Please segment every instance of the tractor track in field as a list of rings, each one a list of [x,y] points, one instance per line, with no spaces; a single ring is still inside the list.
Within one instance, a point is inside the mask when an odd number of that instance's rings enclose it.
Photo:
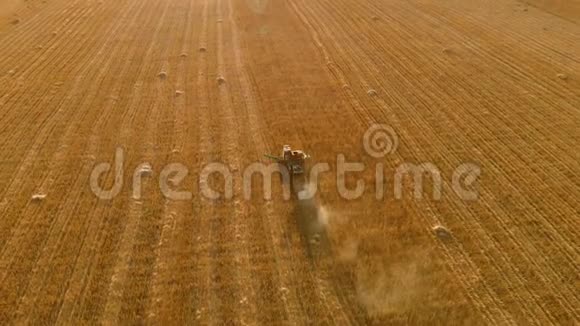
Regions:
[[[47,176],[44,181],[43,186],[47,186],[52,184],[53,180],[53,178]],[[40,216],[38,217],[35,218],[39,221],[35,223],[44,223],[44,218],[42,218]],[[66,216],[70,214],[69,212],[68,214],[63,211],[61,215]],[[67,233],[63,233],[61,230],[60,232],[61,236],[67,235],[65,234]],[[64,148],[60,146],[58,150],[60,151]],[[55,152],[55,158],[58,158],[57,154]],[[65,222],[64,226],[65,225],[69,224],[69,222]],[[73,222],[78,222],[78,220],[74,220]],[[52,229],[52,223],[50,226],[50,229]],[[49,172],[51,173],[54,171],[52,170]],[[65,194],[66,194],[66,192],[62,193]],[[74,207],[74,206],[75,205],[71,206]]]
[[[194,240],[192,246],[195,267],[192,275],[194,286],[199,290],[191,292],[189,300],[192,305],[189,311],[188,322],[199,322],[206,314],[209,299],[208,286],[210,274],[209,249],[211,238],[209,220],[200,217],[210,213],[211,207],[207,201],[199,200],[194,205],[195,222],[193,232]],[[209,65],[207,57],[202,53],[196,57],[198,66],[194,90],[196,94],[196,103],[195,112],[199,121],[199,132],[198,136],[199,150],[199,158],[194,164],[200,171],[206,161],[213,161],[215,157],[214,146],[212,140],[212,133],[215,129],[210,117],[210,112],[208,84]],[[209,1],[203,1],[203,6],[201,10],[202,17],[200,21],[200,38],[195,51],[200,52],[202,48],[208,51],[213,51],[215,47],[210,47],[210,28],[208,24],[210,8]],[[200,188],[209,185],[199,183]],[[196,191],[197,196],[201,194]]]
[[[78,48],[72,50],[66,46],[69,39],[64,35],[57,35],[53,44],[47,49],[35,49],[34,47],[39,45],[28,45],[29,42],[24,42],[21,47],[28,50],[29,56],[17,56],[15,60],[32,60],[32,63],[23,69],[12,65],[6,64],[4,69],[7,71],[14,70],[14,75],[6,74],[12,81],[12,92],[7,92],[2,98],[2,102],[8,104],[6,113],[18,113],[14,108],[15,103],[21,105],[30,101],[35,101],[32,106],[35,108],[43,107],[47,103],[40,100],[51,99],[55,86],[60,89],[64,84],[61,75],[52,76],[54,72],[61,70],[74,58],[78,59],[81,54],[86,57],[91,54],[86,50],[82,51],[83,47],[95,40],[91,38],[87,38],[78,44]],[[45,73],[42,85],[38,83],[33,84],[28,88],[22,88],[27,75],[35,75]],[[86,18],[88,18],[92,8],[87,8],[81,16],[74,19],[70,24],[82,24]],[[76,37],[89,33],[83,29],[79,29],[67,36]],[[27,97],[28,93],[31,89],[40,89],[42,93],[35,97]],[[64,76],[76,75],[79,72],[65,71]],[[3,116],[3,121],[13,122],[17,119],[15,115],[11,120]],[[86,28],[96,28],[90,25],[85,25]],[[94,33],[94,29],[92,34],[96,36],[101,36]],[[27,113],[34,113],[38,114],[38,112],[33,111]],[[52,82],[46,84],[46,79]],[[54,60],[59,60],[55,65]],[[51,60],[52,64],[46,64]],[[4,88],[9,85],[3,85]]]
[[[178,234],[188,234],[193,231],[186,227],[191,217],[192,212],[187,202],[174,202],[165,198],[162,220],[162,231],[157,248],[153,274],[154,278],[149,309],[152,312],[148,315],[149,319],[158,322],[179,321],[184,323],[186,319],[184,314],[175,315],[172,311],[171,297],[177,295],[185,300],[187,297],[180,288],[174,285],[185,282],[188,279],[180,279],[180,283],[176,282],[184,274],[185,266],[192,267],[191,263],[187,264],[175,257],[181,257],[179,252],[176,252],[175,239]],[[184,93],[185,89],[187,73],[191,71],[190,62],[186,59],[194,45],[193,39],[199,27],[192,24],[198,3],[192,0],[187,4],[186,17],[184,27],[184,32],[179,35],[184,37],[179,52],[172,53],[172,58],[179,58],[175,69],[168,69],[176,75],[175,82],[175,99],[173,104],[174,114],[172,121],[172,128],[166,128],[173,131],[171,154],[167,154],[170,162],[178,162],[174,159],[184,155],[189,155],[191,144],[185,136],[188,122],[194,118],[188,112],[186,101],[192,94]],[[175,310],[183,312],[184,307]],[[184,92],[178,96],[177,92]]]
[[[88,138],[88,143],[86,146],[86,152],[83,156],[87,158],[89,161],[83,160],[84,165],[80,165],[82,169],[76,182],[79,182],[79,186],[88,175],[90,173],[90,169],[92,165],[90,157],[96,152],[95,142],[97,138],[98,132],[103,125],[107,123],[108,118],[108,114],[113,109],[111,101],[107,101],[105,105],[104,113],[97,118],[96,123],[92,128],[93,128],[91,132],[87,132],[92,135]],[[77,210],[79,206],[85,206],[87,201],[84,201],[85,205],[81,205],[79,197],[76,200],[68,205],[71,211],[63,215],[69,216],[69,220],[63,221],[63,227],[70,231],[64,232],[55,227],[55,232],[58,232],[63,235],[68,234],[74,234],[79,227],[85,232],[92,227],[100,225],[100,223],[95,223],[95,215],[90,215],[88,219],[79,219],[77,216],[75,219],[75,212],[79,212]],[[82,245],[86,242],[90,245],[92,242],[91,236],[95,235],[99,235],[98,229],[94,232],[86,233],[81,233],[84,237],[82,236],[76,241],[80,241],[80,247],[84,249]],[[77,243],[70,240],[66,241],[61,239],[56,245],[74,250],[79,248],[70,248],[71,244]],[[45,187],[50,188],[52,183],[54,179],[59,179],[59,175],[55,177],[47,177],[46,183],[41,186],[41,188]],[[95,105],[88,102],[83,105],[89,107]],[[63,296],[66,291],[67,295],[68,295],[69,290],[73,291],[69,288],[63,292]],[[123,69],[126,69],[130,66],[124,66]],[[121,74],[127,70],[123,70],[119,73]],[[81,277],[85,277],[86,275],[81,274]],[[76,268],[76,264],[71,265]],[[78,255],[75,261],[78,261]],[[49,258],[49,261],[55,258]],[[61,309],[60,313],[63,313],[63,310]],[[71,276],[74,281],[75,277]],[[128,83],[123,86],[128,87],[127,86]],[[76,292],[78,288],[74,288]],[[86,223],[91,222],[90,225]],[[118,84],[119,87],[122,84]],[[89,256],[93,256],[90,253]],[[95,119],[92,118],[88,120]],[[57,252],[60,250],[56,250]],[[134,48],[133,51],[134,54]]]
[[[290,324],[303,323],[306,321],[306,316],[300,313],[299,303],[300,299],[298,295],[292,289],[292,284],[299,284],[294,263],[291,257],[286,257],[279,247],[282,243],[281,239],[277,237],[275,228],[272,224],[278,223],[283,218],[273,210],[271,203],[265,203],[265,212],[258,213],[263,224],[262,228],[267,234],[260,235],[270,240],[271,252],[274,257],[276,266],[270,267],[277,270],[278,280],[278,284],[273,284],[279,288],[274,289],[282,298],[282,303],[284,307],[284,316]],[[268,147],[265,146],[262,139],[263,135],[259,126],[255,96],[248,79],[247,72],[242,65],[242,56],[237,28],[237,26],[231,16],[231,11],[228,20],[231,30],[231,39],[233,51],[233,65],[235,69],[232,76],[236,83],[242,100],[241,107],[245,109],[244,119],[246,128],[248,132],[247,135],[252,138],[248,140],[254,149],[249,152],[258,157],[268,152]],[[277,226],[280,232],[281,226]],[[288,260],[282,261],[284,257]]]
[[[83,195],[79,193],[76,200],[68,206],[72,211],[68,215],[70,220],[64,221],[67,232],[59,231],[57,227],[55,232],[59,232],[65,234],[75,234],[80,228],[82,236],[78,238],[76,242],[72,239],[61,239],[57,246],[67,248],[72,251],[78,252],[77,256],[72,264],[73,269],[67,271],[71,280],[68,287],[62,292],[61,297],[63,307],[59,310],[59,318],[69,318],[72,309],[71,305],[70,298],[78,298],[79,292],[83,289],[74,282],[80,277],[82,279],[86,277],[86,269],[80,268],[77,264],[81,252],[87,247],[91,248],[95,241],[93,236],[101,236],[102,229],[100,228],[91,232],[88,230],[92,227],[98,225],[102,227],[104,220],[100,223],[95,223],[99,209],[93,204],[94,213],[88,214],[86,219],[75,218],[75,213],[82,207],[86,205],[86,200],[79,198]],[[78,182],[80,183],[87,178],[90,173],[90,168],[96,163],[94,162],[98,147],[97,139],[100,132],[109,121],[112,113],[116,104],[116,100],[107,99],[103,104],[103,110],[101,115],[97,119],[92,118],[88,120],[95,121],[91,128],[88,139],[88,143],[84,146],[85,150],[83,164],[79,173]],[[127,78],[131,78],[133,69],[137,68],[137,64],[129,65],[120,65],[120,62],[114,62],[112,65],[118,67],[119,71],[115,71],[110,75],[115,75]],[[123,93],[129,90],[131,84],[125,79],[119,79],[119,81],[113,88],[111,93],[116,94]],[[58,178],[47,177],[48,184],[43,184],[40,188],[46,190],[51,188],[50,181]],[[135,54],[135,48],[128,47],[127,55],[132,58]],[[133,21],[131,27],[137,29],[136,21]],[[94,104],[86,103],[86,107],[94,107]],[[87,255],[90,257],[95,257],[94,252]],[[43,267],[47,263],[38,263]],[[70,248],[71,244],[78,246]],[[51,257],[49,261],[54,260]]]
[[[133,150],[129,145],[137,141],[131,132],[132,128],[145,125],[146,130],[151,130],[158,119],[148,117],[150,115],[137,115],[145,104],[144,98],[149,90],[150,84],[145,85],[144,80],[155,80],[155,87],[164,82],[158,80],[159,66],[153,58],[160,47],[158,42],[163,38],[162,29],[167,22],[166,17],[170,9],[168,3],[161,8],[161,15],[152,32],[153,38],[148,42],[143,61],[145,65],[139,69],[137,82],[131,93],[131,100],[126,111],[121,118],[120,134],[116,146],[122,146],[126,156],[132,159],[124,161],[128,170],[125,175],[132,183],[134,172],[142,164],[151,163],[151,157],[139,156],[135,157]],[[139,240],[139,232],[142,228],[145,197],[147,193],[143,191],[141,198],[135,198],[132,186],[127,197],[128,204],[124,217],[126,221],[119,238],[117,259],[109,282],[105,308],[103,314],[106,320],[120,320],[120,312],[123,307],[123,298],[130,275],[131,260]],[[145,175],[141,178],[143,189],[153,186],[149,176]],[[143,148],[147,144],[141,144],[138,150]],[[149,143],[153,136],[149,136]]]
[[[243,99],[243,104],[239,103],[246,109],[246,124],[250,135],[259,135],[252,140],[255,150],[255,154],[258,158],[261,153],[266,153],[270,147],[265,144],[265,134],[261,132],[263,124],[259,120],[261,108],[258,107],[256,91],[257,87],[252,82],[249,76],[247,69],[243,64],[246,60],[242,51],[247,46],[242,46],[239,39],[239,32],[230,12],[229,20],[233,26],[232,31],[232,37],[234,56],[234,64],[237,74],[237,80],[239,83],[240,95]],[[326,283],[315,272],[309,271],[313,266],[298,265],[301,271],[307,271],[307,277],[311,278],[311,282],[319,289],[321,298],[324,306],[321,310],[328,311],[334,323],[347,323],[349,319],[344,316],[339,318],[340,315],[350,312],[351,306],[341,306],[338,300],[337,294],[329,292],[330,286],[320,286],[319,283]],[[292,285],[300,282],[296,275],[298,271],[294,262],[291,253],[290,258],[290,271],[281,266],[284,274],[291,273],[294,277],[288,281],[281,280],[280,289],[286,289],[288,296],[285,300],[285,304],[286,314],[290,323],[305,322],[305,316],[301,315],[297,317],[295,315],[298,310],[302,296],[295,295],[291,289]],[[275,213],[284,209],[282,208],[273,210],[271,205],[266,202],[266,216],[273,217],[273,221],[282,221],[283,217]],[[283,225],[279,225],[278,227],[280,234],[285,234]],[[273,242],[280,244],[284,243],[283,236]],[[274,253],[278,257],[279,254]]]
[[[40,148],[46,143],[40,143],[37,145],[33,145],[33,147],[29,152],[27,160],[33,160],[32,154],[38,154]],[[30,182],[34,180],[26,180],[24,175],[20,179],[18,177],[23,174],[17,174],[14,180],[22,183],[25,180]],[[66,131],[65,129],[65,134],[72,132],[73,125],[72,123],[68,125]],[[32,162],[28,163],[24,162],[21,164],[26,167],[27,164],[32,164]],[[29,196],[33,193],[32,191],[23,195],[27,195],[25,196]],[[3,247],[3,254],[6,254],[6,249],[7,248]],[[46,127],[47,132],[51,132],[53,130]],[[61,148],[65,144],[61,144],[57,147]],[[70,139],[64,139],[61,141],[70,141]],[[32,209],[34,209],[34,206],[26,206]],[[57,153],[54,153],[55,157],[58,158]],[[25,168],[20,168],[19,171],[21,171]],[[48,134],[44,136],[48,139]],[[9,239],[12,237],[4,238],[5,239]],[[102,72],[100,76],[103,76]],[[110,63],[110,58],[109,61]],[[79,111],[82,112],[84,111]],[[37,137],[40,138],[42,137]]]
[[[62,106],[64,101],[54,96],[48,96],[45,102],[38,102],[39,107],[48,106],[52,107],[56,102],[56,107],[51,110],[51,116],[48,117],[46,123],[42,125],[42,129],[37,135],[33,143],[27,152],[25,157],[20,161],[19,165],[15,168],[16,172],[11,180],[8,182],[3,195],[7,198],[14,197],[15,193],[12,186],[17,182],[21,182],[25,179],[30,179],[30,168],[33,163],[34,155],[38,155],[45,147],[52,148],[48,146],[49,135],[59,131],[59,126],[69,128],[72,126],[66,125],[66,121],[65,117],[67,112]],[[76,73],[76,86],[71,89],[67,94],[74,94],[79,91],[79,87],[84,79],[87,68],[88,69],[92,67],[90,65],[85,67],[85,70],[81,70],[80,73]],[[77,110],[73,112],[73,117],[83,110]],[[7,207],[0,205],[1,208],[9,208],[14,209],[19,206]],[[6,213],[7,216],[14,216],[13,213]],[[30,196],[32,191],[24,195]],[[94,61],[101,58],[93,58]],[[55,102],[49,101],[54,99]],[[52,139],[53,143],[56,140]],[[7,238],[3,238],[5,241]],[[29,172],[29,174],[24,173]]]

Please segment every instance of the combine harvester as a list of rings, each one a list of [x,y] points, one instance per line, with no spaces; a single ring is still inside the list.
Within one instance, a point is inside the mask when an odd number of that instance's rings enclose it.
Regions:
[[[286,168],[289,173],[291,184],[292,189],[294,193],[298,193],[300,191],[305,189],[307,182],[305,175],[305,168],[306,160],[310,158],[310,156],[301,150],[294,150],[288,145],[284,145],[283,148],[281,157],[265,154],[264,156],[282,165]]]
[[[281,157],[274,156],[266,154],[264,156],[270,159],[275,161],[280,164],[286,166],[291,175],[300,175],[304,173],[305,169],[305,160],[311,157],[300,150],[292,150],[289,145],[284,145]]]
[[[327,238],[326,229],[327,218],[325,213],[320,208],[315,198],[311,197],[312,193],[302,198],[299,192],[304,191],[309,192],[308,181],[306,174],[306,161],[311,156],[300,150],[292,150],[289,145],[284,145],[281,157],[266,155],[264,156],[270,159],[285,167],[288,172],[291,190],[297,200],[295,202],[294,209],[292,214],[296,220],[297,225],[305,242],[305,248],[308,256],[312,259],[329,253],[329,243]]]

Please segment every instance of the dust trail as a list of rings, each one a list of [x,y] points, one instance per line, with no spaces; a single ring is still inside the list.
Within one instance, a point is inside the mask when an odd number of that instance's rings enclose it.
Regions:
[[[355,299],[366,312],[369,317],[374,319],[391,318],[427,318],[424,313],[437,311],[437,307],[444,306],[453,299],[461,304],[466,302],[459,297],[460,290],[450,279],[436,247],[431,244],[430,233],[426,233],[420,220],[410,218],[403,209],[397,208],[395,204],[390,210],[389,216],[367,216],[368,212],[376,212],[363,203],[349,205],[349,209],[321,205],[317,206],[317,226],[324,230],[328,248],[332,248],[331,252],[336,262],[336,282],[351,281]]]
[[[364,263],[358,264],[357,269],[356,289],[359,300],[366,308],[370,316],[380,316],[390,314],[399,314],[411,311],[418,305],[424,304],[423,300],[424,296],[429,290],[429,285],[427,282],[426,274],[419,255],[407,255],[399,261],[389,261],[382,259],[369,259]]]
[[[325,216],[324,211],[319,207],[314,199],[305,199],[303,200],[297,200],[294,208],[293,217],[297,224],[306,247],[308,255],[311,259],[329,250],[326,232],[326,229],[328,220]]]
[[[428,280],[429,259],[424,250],[407,246],[393,236],[389,237],[379,237],[380,232],[369,232],[359,233],[349,220],[339,212],[319,203],[314,199],[296,201],[295,213],[301,233],[306,243],[308,254],[311,259],[317,259],[333,255],[339,264],[350,266],[355,276],[352,285],[355,291],[355,296],[358,301],[365,309],[370,316],[381,316],[406,313],[412,310],[430,290]]]

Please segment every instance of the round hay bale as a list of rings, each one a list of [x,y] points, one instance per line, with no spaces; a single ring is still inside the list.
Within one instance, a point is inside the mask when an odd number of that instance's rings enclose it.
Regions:
[[[217,79],[218,84],[221,85],[225,84],[226,82],[225,78],[222,76],[218,76]]]
[[[373,89],[371,89],[367,91],[367,94],[370,96],[375,96],[377,95],[377,91]]]
[[[45,194],[34,194],[31,199],[32,199],[33,202],[39,202],[45,199],[47,195]]]
[[[161,71],[158,75],[158,77],[162,79],[166,79],[168,75],[167,72],[163,71]]]
[[[560,79],[563,80],[567,80],[568,78],[568,76],[567,75],[563,73],[560,73],[556,76]]]
[[[433,227],[432,230],[434,233],[439,239],[446,240],[450,239],[452,237],[452,233],[445,227],[441,225],[436,225],[438,226]]]

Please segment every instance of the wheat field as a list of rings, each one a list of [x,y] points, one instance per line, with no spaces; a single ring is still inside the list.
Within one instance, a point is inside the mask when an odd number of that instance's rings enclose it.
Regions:
[[[580,2],[551,0],[442,0],[7,0],[0,7],[0,324],[107,324],[350,325],[577,325],[580,321]],[[284,198],[284,179],[274,178],[272,199],[260,196],[266,186],[254,178],[249,199],[244,197],[243,171],[253,163],[264,162],[264,154],[277,154],[286,143],[311,155],[308,165],[328,162],[329,172],[322,176],[313,199]],[[432,178],[426,175],[423,199],[413,197],[412,178],[404,178],[402,196],[396,196],[397,172],[402,165],[427,163],[440,171],[440,199]],[[377,125],[387,125],[398,143],[387,156],[373,157],[364,146],[364,132]],[[349,191],[363,180],[367,190],[356,199],[346,200],[339,190],[338,156],[364,164],[365,170],[345,177]],[[476,200],[466,200],[456,193],[454,170],[465,163],[479,168],[478,179],[468,188],[477,190]],[[112,198],[100,199],[91,183],[96,166],[109,166],[97,181],[106,190],[124,181]],[[174,189],[191,192],[186,200],[172,200],[158,184],[166,176]],[[231,170],[232,180],[213,173],[202,185],[203,170],[212,162]],[[162,172],[169,164],[179,164],[189,172],[179,182]],[[223,195],[231,185],[232,199],[207,199],[206,186]],[[375,190],[376,168],[386,179],[380,201]],[[141,193],[135,193],[135,175],[139,176]],[[122,153],[122,169],[112,169]]]

